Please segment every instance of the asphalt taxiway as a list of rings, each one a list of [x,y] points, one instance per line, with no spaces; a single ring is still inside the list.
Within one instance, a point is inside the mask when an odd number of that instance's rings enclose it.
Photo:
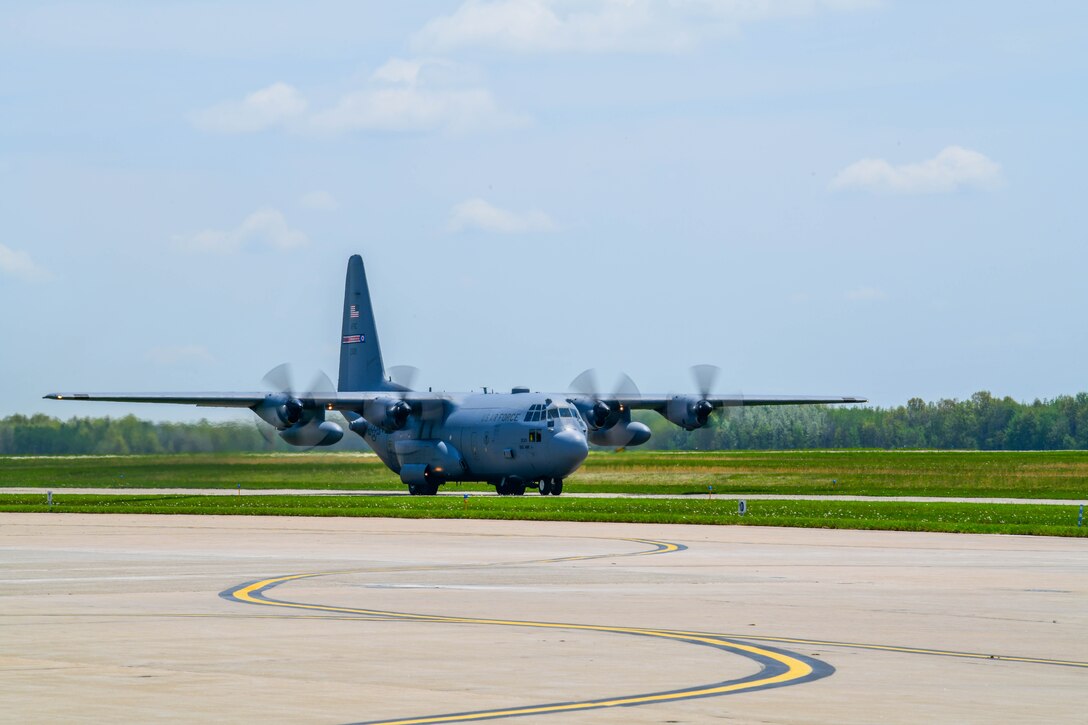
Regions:
[[[519,722],[705,722],[717,719],[770,722],[1079,721],[1088,710],[1088,541],[1079,539],[767,528],[457,520],[0,514],[0,712],[14,721],[184,720],[424,723],[519,717]]]

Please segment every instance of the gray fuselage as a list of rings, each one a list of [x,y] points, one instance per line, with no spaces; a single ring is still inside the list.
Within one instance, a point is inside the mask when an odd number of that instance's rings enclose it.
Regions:
[[[565,400],[540,393],[488,394],[466,394],[446,402],[449,410],[431,422],[413,414],[402,429],[388,432],[377,426],[368,426],[364,437],[383,462],[408,482],[414,469],[441,480],[494,482],[511,477],[527,482],[551,478],[562,479],[577,469],[587,456],[586,425],[574,406]]]

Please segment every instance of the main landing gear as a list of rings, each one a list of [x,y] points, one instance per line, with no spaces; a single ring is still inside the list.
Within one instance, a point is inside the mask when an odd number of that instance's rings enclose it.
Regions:
[[[526,488],[526,483],[520,479],[512,477],[508,477],[503,479],[496,484],[496,491],[498,495],[510,495],[519,496],[524,495]]]
[[[528,485],[523,479],[511,477],[500,480],[496,485],[496,493],[501,496],[520,496],[525,494]],[[541,495],[552,495],[557,496],[561,494],[563,489],[563,480],[556,478],[545,478],[537,481],[535,485]]]
[[[429,496],[436,495],[438,490],[439,484],[438,482],[424,482],[420,483],[408,483],[408,490],[411,495],[425,495]]]
[[[541,496],[552,495],[557,496],[561,494],[563,489],[563,483],[562,479],[554,478],[543,478],[538,483],[538,490]]]

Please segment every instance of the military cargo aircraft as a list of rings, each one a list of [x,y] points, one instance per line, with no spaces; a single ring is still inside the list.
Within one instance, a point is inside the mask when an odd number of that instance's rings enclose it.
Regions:
[[[269,393],[51,393],[48,399],[183,404],[202,406],[248,408],[278,431],[279,436],[294,447],[332,446],[344,437],[342,426],[326,419],[326,412],[339,411],[347,419],[349,431],[362,437],[414,495],[434,495],[442,483],[470,481],[493,484],[500,495],[521,495],[532,485],[543,495],[560,495],[564,480],[586,460],[589,444],[618,447],[644,444],[652,433],[646,425],[631,419],[632,409],[650,409],[688,431],[705,426],[718,408],[760,405],[863,403],[863,398],[715,395],[710,393],[714,367],[695,367],[700,393],[675,395],[643,395],[629,381],[614,393],[600,393],[589,370],[572,382],[575,393],[539,393],[520,386],[507,393],[450,393],[418,392],[392,380],[384,366],[363,261],[355,254],[348,263],[343,311],[338,385],[335,390],[295,392],[282,374],[270,374],[265,380],[282,380],[277,391]]]

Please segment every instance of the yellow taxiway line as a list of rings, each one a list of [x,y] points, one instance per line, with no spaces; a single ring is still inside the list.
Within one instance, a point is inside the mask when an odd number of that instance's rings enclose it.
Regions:
[[[831,675],[834,669],[826,663],[798,654],[739,641],[720,635],[646,628],[420,614],[295,602],[269,598],[265,594],[269,589],[292,581],[354,572],[353,571],[296,574],[270,578],[242,585],[222,593],[224,598],[256,605],[407,621],[571,630],[650,637],[712,647],[746,657],[761,665],[757,674],[731,680],[675,690],[551,704],[544,704],[389,720],[371,721],[370,725],[417,725],[460,722],[538,714],[567,713],[602,708],[641,705],[723,695],[802,683]],[[642,539],[626,539],[633,542],[651,545],[652,549],[633,553],[580,556],[538,560],[532,563],[552,563],[622,556],[641,556],[677,552],[687,547],[678,544]]]
[[[289,582],[324,576],[374,572],[370,569],[286,575],[248,583],[223,592],[224,598],[249,604],[389,620],[570,630],[650,637],[712,647],[749,658],[761,666],[756,674],[732,680],[673,690],[614,697],[387,720],[370,721],[365,725],[420,725],[461,722],[539,714],[564,713],[621,706],[632,706],[724,695],[803,683],[829,676],[835,671],[832,666],[814,658],[768,646],[757,646],[753,641],[785,645],[836,647],[937,656],[1088,668],[1088,662],[955,651],[890,645],[768,636],[552,622],[420,614],[295,602],[270,598],[266,594],[270,589]],[[629,542],[650,545],[651,549],[634,552],[576,556],[549,559],[472,565],[463,568],[489,568],[500,566],[583,561],[595,559],[653,555],[677,552],[687,548],[680,544],[643,539],[622,539]],[[395,571],[422,571],[444,569],[449,567],[419,566],[399,568]]]

